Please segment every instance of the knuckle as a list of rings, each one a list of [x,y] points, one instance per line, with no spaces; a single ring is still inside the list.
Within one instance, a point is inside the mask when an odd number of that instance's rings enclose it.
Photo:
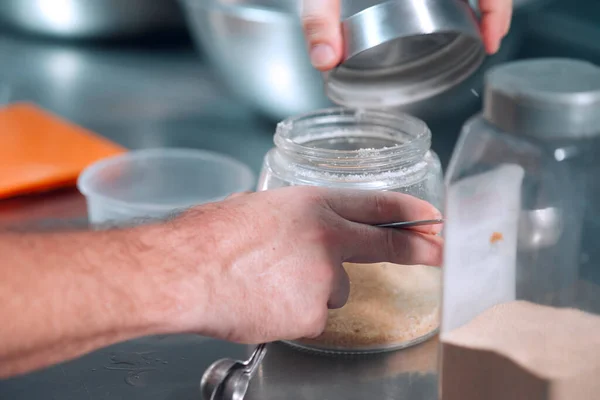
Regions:
[[[333,234],[326,228],[317,223],[312,229],[308,231],[306,235],[311,243],[322,244],[326,244],[331,242]]]
[[[338,234],[335,222],[321,216],[317,216],[306,229],[305,233],[305,237],[310,243],[318,245],[320,247],[327,247],[332,250],[338,245]]]
[[[309,211],[314,208],[315,204],[321,205],[325,202],[325,198],[323,189],[318,187],[310,186],[298,186],[293,189],[292,201],[299,205],[303,211]]]
[[[308,14],[303,16],[302,20],[302,24],[305,35],[309,41],[317,39],[321,37],[327,31],[329,23],[327,18],[319,15],[312,14]]]
[[[305,323],[305,332],[304,336],[311,338],[317,337],[322,334],[325,329],[327,321],[328,311],[325,307],[316,307],[314,311],[308,314]]]
[[[387,210],[388,210],[389,206],[388,202],[385,199],[385,197],[379,194],[375,194],[373,200],[374,207],[377,214],[378,215],[385,215]]]
[[[397,233],[394,229],[384,229],[384,240],[384,255],[386,260],[394,260],[398,258],[398,252],[402,252],[405,250],[402,246],[398,246]]]
[[[319,301],[322,294],[321,289],[313,285],[319,285],[319,287],[330,287],[336,278],[336,274],[334,269],[330,263],[325,261],[316,261],[312,263],[309,263],[303,271],[303,277],[306,282],[311,282],[312,290],[317,290],[316,297],[312,297],[311,303]]]
[[[319,272],[319,276],[323,282],[328,283],[332,283],[335,278],[335,272],[333,267],[328,263],[323,263],[321,264],[320,265]]]

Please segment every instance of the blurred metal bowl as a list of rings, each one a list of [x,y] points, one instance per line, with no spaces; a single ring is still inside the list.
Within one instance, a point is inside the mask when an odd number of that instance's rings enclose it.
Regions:
[[[290,116],[331,105],[330,100],[326,97],[321,74],[311,67],[298,14],[298,0],[180,0],[190,29],[198,46],[202,50],[231,91],[260,113],[274,120],[281,120]],[[513,27],[500,52],[486,61],[473,76],[450,90],[427,99],[403,106],[401,110],[421,118],[437,129],[458,131],[463,121],[479,109],[480,103],[479,93],[482,89],[484,72],[493,65],[513,59],[519,49],[523,23],[516,18]],[[383,0],[343,0],[342,16],[354,13],[366,6],[379,3]],[[458,125],[449,128],[449,120]]]
[[[305,112],[331,104],[325,95],[320,73],[313,69],[308,57],[300,23],[296,10],[297,5],[295,0],[181,0],[192,33],[198,45],[205,54],[230,90],[259,112],[275,120],[281,120],[293,115]]]
[[[182,15],[176,0],[0,0],[0,26],[6,25],[30,33],[54,37],[73,39],[98,39],[136,35],[158,31],[180,29],[185,27]]]

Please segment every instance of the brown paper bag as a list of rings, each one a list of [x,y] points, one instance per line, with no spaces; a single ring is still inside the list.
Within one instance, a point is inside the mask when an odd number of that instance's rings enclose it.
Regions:
[[[548,307],[522,301],[515,301],[490,308],[469,323],[442,336],[441,399],[449,400],[600,400],[600,316],[573,309]]]

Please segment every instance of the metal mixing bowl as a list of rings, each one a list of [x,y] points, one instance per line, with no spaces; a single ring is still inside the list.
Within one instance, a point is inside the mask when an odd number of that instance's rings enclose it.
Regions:
[[[179,29],[185,27],[181,13],[176,0],[0,0],[0,26],[5,25],[36,34],[55,37],[74,39],[108,38],[112,37],[137,35],[149,32]]]
[[[320,74],[312,68],[308,56],[299,19],[296,12],[296,1],[290,0],[268,1],[264,0],[181,0],[192,33],[196,41],[229,88],[249,105],[261,113],[275,120],[282,120],[289,116],[305,112],[331,104],[325,95]]]
[[[296,0],[180,0],[195,40],[224,82],[236,95],[260,113],[276,121],[295,115],[331,105],[325,94],[322,75],[311,67],[298,14],[298,4]],[[427,99],[403,106],[400,110],[422,118],[435,129],[434,134],[437,130],[458,132],[463,121],[479,109],[481,100],[478,96],[482,89],[484,72],[492,66],[514,58],[519,48],[523,22],[515,18],[513,29],[505,40],[501,52],[487,60],[473,76],[450,90]],[[342,16],[350,15],[370,5],[379,3],[383,0],[343,0],[342,5]],[[457,126],[449,126],[452,122]]]

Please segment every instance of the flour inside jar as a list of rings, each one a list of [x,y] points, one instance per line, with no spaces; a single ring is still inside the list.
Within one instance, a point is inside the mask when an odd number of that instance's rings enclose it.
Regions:
[[[412,266],[398,265],[389,263],[367,264],[354,264],[348,263],[343,265],[349,275],[351,286],[348,302],[343,308],[330,311],[326,328],[323,334],[315,339],[304,339],[297,344],[325,350],[340,351],[366,351],[406,347],[424,339],[436,332],[439,326],[439,310],[441,294],[441,269],[420,265]]]
[[[258,190],[266,190],[289,186],[312,186],[341,189],[383,191],[404,193],[421,199],[441,210],[444,203],[444,182],[440,159],[431,148],[431,133],[425,122],[407,114],[369,109],[360,110],[340,107],[320,110],[289,118],[279,124],[274,139],[275,146],[265,157]],[[349,303],[341,309],[331,311],[325,332],[317,339],[294,341],[289,344],[311,350],[348,353],[391,351],[416,344],[434,335],[438,327],[438,310],[440,302],[440,269],[423,266],[404,266],[383,263],[371,265],[345,264],[352,282]]]

